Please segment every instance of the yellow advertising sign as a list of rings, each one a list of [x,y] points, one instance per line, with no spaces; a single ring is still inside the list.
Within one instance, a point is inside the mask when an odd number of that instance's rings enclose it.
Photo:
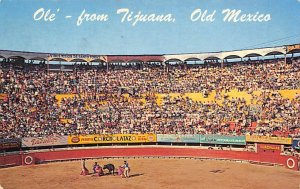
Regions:
[[[265,143],[282,144],[291,144],[292,142],[292,138],[278,137],[261,136],[255,135],[246,135],[246,142],[250,142]]]
[[[291,51],[295,49],[300,49],[300,44],[295,44],[297,45],[291,45],[287,46],[287,52]]]
[[[98,135],[89,135],[69,136],[68,139],[68,144],[91,144],[110,143],[141,143],[152,142],[156,142],[156,135],[154,134],[102,134]]]

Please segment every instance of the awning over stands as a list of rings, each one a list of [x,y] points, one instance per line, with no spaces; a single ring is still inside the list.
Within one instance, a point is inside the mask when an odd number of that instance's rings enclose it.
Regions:
[[[79,54],[71,54],[49,53],[27,52],[20,51],[16,51],[0,50],[0,58],[21,58],[27,60],[47,60],[52,61],[81,62],[122,62],[126,63],[133,62],[168,62],[176,60],[178,62],[183,62],[192,60],[196,61],[215,60],[219,60],[239,58],[280,55],[295,53],[300,53],[300,44],[293,44],[295,45],[290,45],[275,47],[262,48],[242,50],[232,51],[217,52],[199,53],[175,54],[155,55],[101,55]]]
[[[164,55],[166,61],[174,59],[178,59],[183,62],[189,59],[194,59],[205,60],[209,59],[213,57],[220,59],[239,58],[251,57],[256,56],[264,56],[281,54],[285,54],[286,51],[284,46],[280,47],[267,48],[253,49],[245,50],[233,51],[229,51],[212,53],[208,53],[188,54],[180,54],[168,55]]]
[[[40,53],[30,52],[16,51],[0,50],[0,56],[7,59],[10,58],[18,57],[21,58],[28,60],[47,60],[48,54],[49,53]]]

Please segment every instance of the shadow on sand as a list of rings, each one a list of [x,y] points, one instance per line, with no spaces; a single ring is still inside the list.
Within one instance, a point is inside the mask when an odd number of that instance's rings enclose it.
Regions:
[[[130,175],[129,179],[130,178],[144,175],[144,173],[138,173],[136,174]]]
[[[141,176],[145,174],[143,173],[139,173],[135,174],[130,175],[129,179],[130,178]],[[89,173],[88,175],[92,176],[93,177],[99,177],[99,174],[98,176],[97,173]],[[101,176],[112,176],[112,175],[111,173],[105,173],[102,175],[100,175]],[[113,176],[117,176],[119,175],[115,174]]]
[[[209,172],[216,173],[222,173],[226,171],[224,170],[212,170]]]

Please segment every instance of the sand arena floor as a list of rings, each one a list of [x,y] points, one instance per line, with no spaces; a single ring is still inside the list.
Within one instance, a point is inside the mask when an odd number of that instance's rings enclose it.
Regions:
[[[300,172],[289,170],[283,167],[272,167],[225,161],[184,159],[127,159],[131,168],[131,177],[127,179],[117,176],[107,175],[100,177],[90,175],[86,176],[80,176],[81,162],[79,161],[52,163],[22,167],[16,167],[0,169],[0,184],[5,189],[86,189],[103,188],[108,189],[124,188],[151,189],[162,188],[166,189],[183,188],[203,188],[207,189],[224,188],[240,188],[255,189],[260,188],[285,189],[300,189]],[[87,160],[86,165],[91,173],[93,163],[96,161],[102,166],[108,163],[112,163],[118,166],[123,163],[123,159],[100,159],[96,160]]]

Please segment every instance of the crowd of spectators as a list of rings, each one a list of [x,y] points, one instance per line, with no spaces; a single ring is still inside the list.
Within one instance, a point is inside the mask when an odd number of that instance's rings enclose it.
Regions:
[[[300,89],[300,63],[298,59],[289,64],[274,61],[269,63],[247,64],[237,64],[223,68],[217,67],[186,66],[182,67],[144,67],[143,69],[129,68],[106,70],[99,70],[95,69],[83,70],[49,72],[39,67],[28,69],[0,68],[0,92],[8,95],[8,101],[0,101],[0,138],[36,137],[52,135],[121,133],[147,133],[178,134],[213,134],[232,135],[251,134],[285,136],[293,136],[300,135],[300,95],[298,94],[292,99],[284,99],[277,90],[288,89]],[[194,101],[183,94],[188,93],[201,93],[205,95],[209,94],[216,90],[216,98],[221,99],[221,104],[216,101],[208,101],[204,102]],[[255,103],[247,104],[245,98],[229,98],[220,92],[228,92],[235,88],[241,91],[245,91],[255,99]],[[180,93],[181,95],[175,98],[168,95],[163,98],[160,105],[157,101],[157,93],[167,94],[172,93]],[[71,98],[65,98],[58,102],[54,95],[70,93],[77,94]],[[129,97],[122,94],[122,88],[130,88],[135,90],[134,94]],[[253,91],[262,91],[258,96]],[[147,96],[141,99],[142,94]]]

